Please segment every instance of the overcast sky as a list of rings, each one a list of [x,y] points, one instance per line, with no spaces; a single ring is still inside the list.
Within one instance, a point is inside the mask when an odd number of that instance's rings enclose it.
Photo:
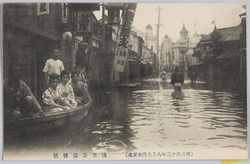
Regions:
[[[153,27],[153,32],[156,36],[156,25],[158,17],[158,11],[159,5],[162,9],[160,13],[161,17],[160,18],[162,26],[160,28],[160,40],[167,34],[175,42],[179,37],[179,32],[182,28],[183,24],[184,23],[187,30],[189,31],[189,35],[192,36],[195,31],[195,23],[196,25],[196,30],[198,34],[207,34],[211,32],[214,28],[214,24],[212,24],[212,21],[215,20],[217,28],[222,28],[227,27],[234,26],[239,24],[241,20],[239,15],[245,11],[242,7],[243,3],[138,3],[138,4],[133,24],[134,27],[142,31],[145,31],[145,27],[149,24]],[[96,16],[100,18],[100,13]]]
[[[222,28],[227,27],[234,26],[239,24],[241,20],[239,15],[245,11],[242,7],[243,3],[180,3],[138,3],[133,25],[136,28],[144,31],[147,24],[151,24],[153,28],[154,34],[156,34],[156,25],[158,17],[158,10],[159,6],[162,8],[161,13],[161,19],[160,36],[161,38],[167,34],[174,41],[179,38],[179,32],[182,28],[184,22],[186,28],[189,32],[192,37],[195,31],[195,22],[196,26],[197,33],[202,34],[208,34],[214,29],[214,25],[212,25],[212,21],[215,20],[217,28]]]

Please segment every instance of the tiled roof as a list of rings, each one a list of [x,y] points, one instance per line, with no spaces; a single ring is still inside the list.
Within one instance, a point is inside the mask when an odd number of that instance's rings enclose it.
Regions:
[[[239,24],[239,25],[231,27],[226,28],[216,29],[216,33],[217,31],[220,35],[222,37],[218,40],[221,41],[231,41],[238,40],[240,39],[240,35],[242,31],[241,26],[241,24]],[[211,36],[213,32],[209,34],[204,36],[201,40],[201,42],[204,42],[211,41]]]

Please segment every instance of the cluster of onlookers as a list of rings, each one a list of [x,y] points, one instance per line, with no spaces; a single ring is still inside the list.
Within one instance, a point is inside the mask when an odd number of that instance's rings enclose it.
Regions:
[[[26,83],[20,80],[21,73],[19,65],[14,64],[9,66],[8,79],[5,79],[4,84],[4,116],[11,118],[31,117],[38,116],[43,116],[47,113],[55,112],[72,109],[80,105],[83,105],[87,103],[92,103],[91,97],[88,92],[88,86],[85,77],[83,73],[84,69],[80,64],[76,65],[75,70],[70,73],[65,70],[64,66],[62,61],[58,59],[59,55],[59,50],[55,48],[52,52],[52,58],[47,60],[45,65],[43,71],[45,75],[46,82],[48,87],[44,92],[42,96],[43,104],[43,110],[32,93],[30,89]]]

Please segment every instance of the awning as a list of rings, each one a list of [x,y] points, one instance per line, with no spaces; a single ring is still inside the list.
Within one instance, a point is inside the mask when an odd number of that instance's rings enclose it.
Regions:
[[[36,28],[32,26],[23,24],[19,22],[12,20],[7,21],[9,22],[5,22],[8,24],[27,31],[29,32],[33,32],[34,33],[50,39],[56,41],[60,40],[59,39],[59,37],[44,31]]]
[[[87,11],[99,11],[100,9],[100,4],[98,3],[68,3],[68,7],[71,7],[78,10]]]
[[[226,52],[228,53],[223,53],[216,58],[219,59],[227,59],[232,58],[237,56],[239,54],[236,52]]]

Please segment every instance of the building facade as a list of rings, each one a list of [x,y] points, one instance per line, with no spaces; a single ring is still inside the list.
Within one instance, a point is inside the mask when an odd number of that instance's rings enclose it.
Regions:
[[[201,36],[195,32],[195,34],[191,37],[189,37],[189,33],[186,29],[184,23],[181,31],[180,32],[180,39],[176,41],[173,45],[173,66],[178,66],[180,67],[182,71],[187,71],[188,67],[193,66],[191,65],[196,65],[198,61],[197,57],[193,56],[194,51],[198,43],[201,38]]]
[[[242,81],[246,77],[245,73],[246,69],[244,62],[246,58],[245,57],[244,51],[242,51],[246,41],[242,36],[245,35],[244,30],[246,27],[244,24],[244,20],[237,26],[229,27],[225,28],[217,29],[215,25],[214,31],[207,35],[202,38],[197,46],[197,51],[193,54],[198,57],[200,63],[198,67],[199,73],[199,78],[205,81],[210,86],[217,89],[227,89],[234,88],[241,89],[242,87],[237,86],[243,86],[246,88],[244,80]]]
[[[173,70],[173,43],[171,39],[172,38],[170,38],[166,35],[165,35],[161,45],[161,55],[160,53],[161,57],[160,64],[161,65],[160,70],[161,71],[163,70],[167,72]]]
[[[87,57],[88,62],[94,61],[93,57],[93,53],[100,43],[98,42],[98,38],[94,39],[94,29],[97,26],[93,25],[94,19],[93,10],[99,10],[99,4],[83,4],[80,9],[73,4],[59,3],[17,3],[13,4],[9,3],[10,4],[4,4],[3,9],[3,51],[4,73],[4,78],[7,78],[9,64],[14,63],[19,65],[23,73],[22,80],[27,83],[36,97],[40,100],[42,93],[46,87],[43,72],[43,68],[47,59],[51,58],[51,53],[54,48],[58,48],[60,52],[60,60],[62,60],[67,71],[71,71],[75,65],[75,56],[79,42],[85,41],[92,46],[90,53]],[[70,34],[67,39],[63,39],[63,34],[68,31]]]
[[[155,54],[157,49],[156,47],[157,45],[157,39],[156,35],[154,35],[152,26],[149,24],[148,24],[145,29],[145,31],[141,31],[135,28],[132,28],[133,31],[137,33],[137,35],[141,36],[143,39],[147,48],[151,49]]]

